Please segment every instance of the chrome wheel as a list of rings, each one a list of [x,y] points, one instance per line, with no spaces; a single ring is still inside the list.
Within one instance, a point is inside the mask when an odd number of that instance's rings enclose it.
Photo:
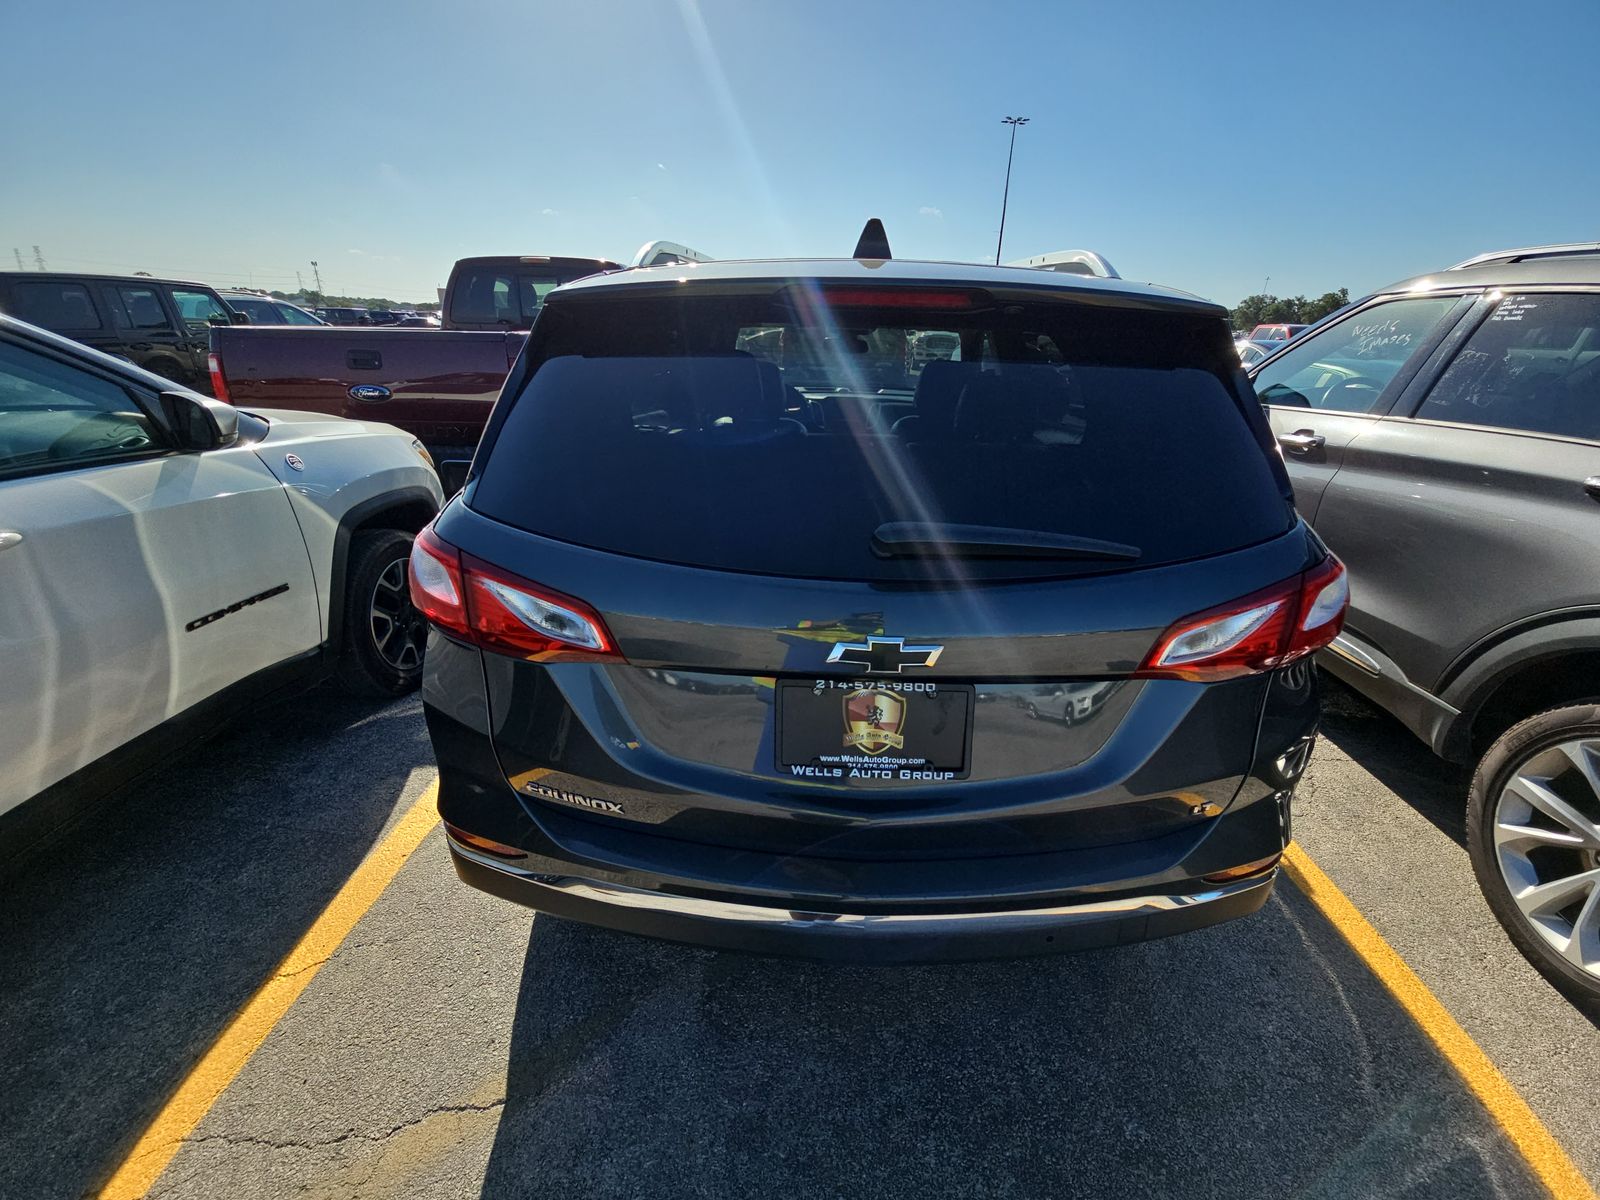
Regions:
[[[1528,926],[1560,956],[1580,970],[1600,980],[1600,738],[1580,738],[1545,747],[1524,761],[1506,782],[1496,802],[1493,827],[1495,857],[1511,898]]]
[[[400,671],[413,671],[421,664],[426,637],[426,621],[412,605],[407,574],[408,560],[403,558],[391,562],[378,576],[369,603],[369,623],[374,646],[385,663]]]

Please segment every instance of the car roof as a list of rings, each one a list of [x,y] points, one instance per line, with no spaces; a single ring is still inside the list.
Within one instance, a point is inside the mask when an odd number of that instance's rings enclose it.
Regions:
[[[135,284],[149,284],[156,283],[177,286],[187,286],[215,290],[212,285],[197,281],[145,275],[122,275],[98,272],[18,271],[0,271],[0,277],[23,282],[57,279],[66,279],[78,281],[104,281]]]
[[[575,264],[594,265],[601,268],[612,269],[620,268],[621,264],[609,259],[578,256],[561,256],[557,255],[541,256],[491,255],[466,257],[457,260],[456,267],[471,265],[514,265]]]
[[[1158,285],[1058,272],[1040,268],[909,260],[809,259],[775,260],[722,260],[633,269],[581,279],[554,289],[549,295],[592,293],[637,288],[666,287],[683,283],[723,283],[809,280],[887,285],[937,284],[1096,297],[1106,303],[1225,316],[1226,308],[1187,292]]]
[[[84,343],[0,312],[0,331],[42,343],[67,356],[87,361],[100,368],[118,373],[156,391],[192,391],[183,385],[155,374],[124,358],[111,355]]]
[[[1401,292],[1421,292],[1458,288],[1489,287],[1517,287],[1550,284],[1600,285],[1600,243],[1544,246],[1494,252],[1477,256],[1451,268],[1405,279],[1378,290],[1378,294]]]

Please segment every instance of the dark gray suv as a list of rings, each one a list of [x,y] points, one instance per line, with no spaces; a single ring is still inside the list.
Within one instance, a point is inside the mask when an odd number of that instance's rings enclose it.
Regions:
[[[439,800],[457,870],[469,884],[552,912],[624,930],[724,947],[882,961],[1039,953],[1158,937],[1255,911],[1268,897],[1318,720],[1312,653],[1337,633],[1345,605],[1344,570],[1294,512],[1287,477],[1233,350],[1225,310],[1176,291],[1039,270],[868,260],[694,264],[597,276],[551,292],[494,411],[464,490],[421,538],[412,560],[412,594],[431,622],[423,700],[440,767]],[[1071,693],[1073,720],[1036,720],[1037,696]],[[936,340],[950,357],[918,353]]]
[[[1522,951],[1567,994],[1592,1002],[1600,995],[1600,244],[1502,251],[1384,289],[1316,328],[1255,369],[1254,383],[1288,463],[1300,510],[1351,569],[1352,600],[1347,626],[1321,658],[1329,670],[1393,713],[1443,757],[1477,767],[1470,794],[1468,832],[1474,868],[1496,914]]]

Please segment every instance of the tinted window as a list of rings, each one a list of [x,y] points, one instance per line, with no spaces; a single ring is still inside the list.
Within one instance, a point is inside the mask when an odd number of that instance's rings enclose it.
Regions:
[[[1385,302],[1366,308],[1283,351],[1256,375],[1254,388],[1264,404],[1363,413],[1371,411],[1392,379],[1443,318],[1459,302],[1457,297],[1418,297]]]
[[[10,315],[51,330],[86,330],[103,328],[86,286],[74,283],[16,282],[12,284],[8,308]]]
[[[1420,418],[1450,421],[1600,440],[1600,296],[1532,294],[1506,296],[1453,360],[1416,415]]]
[[[119,286],[107,289],[113,301],[112,309],[114,323],[119,329],[136,330],[170,330],[171,324],[157,293],[153,288],[136,286]]]
[[[292,304],[277,302],[275,306],[284,323],[292,325],[319,325],[323,323],[309,313]]]
[[[458,277],[456,289],[452,295],[451,313],[454,319],[461,322],[485,324],[502,322],[509,326],[521,323],[516,279],[508,274],[479,270]]]
[[[228,297],[228,302],[231,307],[246,314],[250,318],[251,324],[282,324],[286,323],[278,307],[269,299],[257,297],[239,296]]]
[[[562,268],[536,265],[515,267],[487,265],[464,268],[455,278],[450,298],[452,321],[469,324],[502,324],[509,328],[529,328],[537,315],[546,295],[557,286],[593,274],[595,268]]]
[[[227,320],[229,311],[218,299],[208,293],[174,287],[170,293],[180,313],[184,323],[191,333],[208,334],[210,318],[217,317]]]
[[[474,490],[472,507],[498,520],[553,537],[618,553],[717,568],[819,578],[890,579],[930,573],[1012,578],[1109,569],[1105,562],[976,558],[948,566],[874,556],[873,534],[884,522],[936,522],[1077,535],[1138,546],[1141,566],[1217,553],[1282,534],[1292,519],[1266,453],[1229,383],[1239,369],[1224,324],[1216,319],[1049,304],[934,315],[893,309],[783,311],[768,298],[609,301],[576,297],[547,309],[530,350],[537,370],[511,407]],[[949,335],[970,354],[960,360],[924,356],[929,334]]]
[[[128,393],[113,383],[10,342],[0,340],[0,477],[62,467],[149,449],[159,442],[153,426]]]

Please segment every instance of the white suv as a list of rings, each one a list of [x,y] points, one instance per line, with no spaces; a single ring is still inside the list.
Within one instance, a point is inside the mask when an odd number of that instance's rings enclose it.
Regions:
[[[309,674],[331,673],[359,693],[397,695],[418,685],[425,628],[411,607],[405,571],[412,535],[436,514],[443,497],[432,463],[416,439],[391,426],[298,412],[242,412],[66,339],[0,315],[0,765],[0,859],[67,818],[82,801],[215,726],[217,718]]]

